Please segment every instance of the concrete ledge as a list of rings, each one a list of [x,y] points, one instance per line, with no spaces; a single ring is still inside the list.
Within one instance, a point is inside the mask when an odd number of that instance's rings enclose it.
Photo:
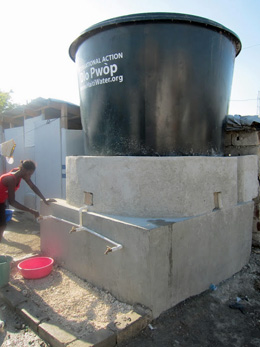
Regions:
[[[136,312],[132,311],[130,314],[124,315],[119,316],[115,322],[110,323],[108,327],[117,334],[117,344],[119,344],[123,342],[128,340],[145,328],[152,318],[147,315],[145,318]]]
[[[68,345],[70,347],[93,347],[91,346],[100,347],[112,347],[116,346],[116,334],[109,329],[101,329],[94,334],[89,335],[88,340],[88,341],[77,340]]]
[[[43,320],[47,320],[48,316],[39,310],[39,307],[30,302],[25,302],[16,307],[16,312],[20,315],[31,328],[34,332],[38,333],[38,326]]]
[[[90,343],[85,341],[79,340],[77,340],[73,342],[66,346],[71,347],[92,347],[93,345],[93,343]],[[115,346],[114,344],[113,346]]]
[[[67,332],[60,327],[55,324],[57,323],[51,321],[45,322],[44,322],[38,325],[38,335],[44,340],[50,343],[52,347],[62,347],[66,346],[77,339],[75,336]]]
[[[69,220],[73,223],[79,224],[79,208],[78,208],[67,203],[66,200],[55,198],[56,202],[54,202],[48,205],[45,205],[42,201],[40,207],[41,215],[46,216],[50,215],[54,215],[59,218],[67,220]]]

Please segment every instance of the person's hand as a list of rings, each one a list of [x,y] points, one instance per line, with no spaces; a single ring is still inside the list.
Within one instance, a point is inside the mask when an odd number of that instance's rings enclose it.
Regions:
[[[56,202],[56,200],[52,198],[48,198],[50,199],[45,199],[44,202],[46,205],[49,205],[49,203],[54,202]]]
[[[36,210],[31,209],[30,212],[36,217],[34,218],[38,218],[40,215],[40,213]]]

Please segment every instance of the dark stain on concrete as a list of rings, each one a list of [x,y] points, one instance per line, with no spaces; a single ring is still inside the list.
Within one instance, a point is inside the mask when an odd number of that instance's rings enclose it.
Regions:
[[[148,220],[148,222],[154,224],[158,226],[165,226],[170,225],[175,223],[177,222],[171,221],[167,221],[163,219],[152,219]]]

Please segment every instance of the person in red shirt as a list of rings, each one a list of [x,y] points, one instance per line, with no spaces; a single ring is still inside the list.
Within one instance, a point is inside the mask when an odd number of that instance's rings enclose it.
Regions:
[[[52,199],[46,199],[37,187],[31,180],[31,177],[34,172],[36,168],[35,163],[31,160],[21,161],[20,167],[13,169],[9,172],[0,176],[0,243],[6,226],[5,208],[6,210],[6,201],[8,200],[9,204],[13,206],[14,208],[31,213],[38,219],[39,215],[40,215],[38,211],[27,207],[15,200],[15,192],[19,189],[22,178],[36,194],[43,200],[46,205],[50,204],[48,203],[56,200]]]

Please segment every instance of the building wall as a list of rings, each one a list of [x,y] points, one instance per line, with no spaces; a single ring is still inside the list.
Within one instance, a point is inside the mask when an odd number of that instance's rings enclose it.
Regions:
[[[66,198],[65,183],[66,178],[63,173],[62,163],[65,163],[67,155],[82,155],[84,152],[82,130],[77,130],[61,129],[60,118],[56,118],[47,120],[46,121],[42,115],[37,117],[24,120],[24,126],[20,127],[9,128],[4,130],[4,141],[14,139],[16,146],[14,153],[14,163],[11,165],[4,163],[1,173],[9,171],[13,168],[19,166],[21,160],[30,159],[35,161],[37,165],[37,169],[32,177],[32,181],[36,184],[46,198]],[[35,195],[23,180],[20,188],[16,193],[16,199],[21,203],[31,208],[40,209],[40,198]]]
[[[24,128],[22,127],[18,127],[14,128],[4,129],[5,142],[11,139],[14,139],[16,144],[14,155],[14,162],[11,166],[7,163],[6,163],[2,173],[8,172],[9,171],[13,168],[18,167],[20,164],[20,160],[26,159],[25,158],[25,153],[26,149],[24,145]],[[27,184],[26,186],[25,182],[21,182],[21,184],[20,188],[16,193],[16,198],[18,202],[24,203],[24,197],[26,193],[27,189]],[[30,153],[31,155],[31,159],[34,160],[34,153]],[[35,175],[32,176],[32,181],[35,182]]]
[[[257,155],[258,159],[258,181],[260,177],[260,139],[259,141],[260,136],[260,132],[256,130],[252,129],[251,131],[247,130],[247,131],[243,130],[239,131],[227,131],[225,134],[225,156],[238,156],[253,155]],[[253,230],[253,245],[260,246],[260,194],[259,183],[258,186],[258,196],[254,200],[254,207]]]

